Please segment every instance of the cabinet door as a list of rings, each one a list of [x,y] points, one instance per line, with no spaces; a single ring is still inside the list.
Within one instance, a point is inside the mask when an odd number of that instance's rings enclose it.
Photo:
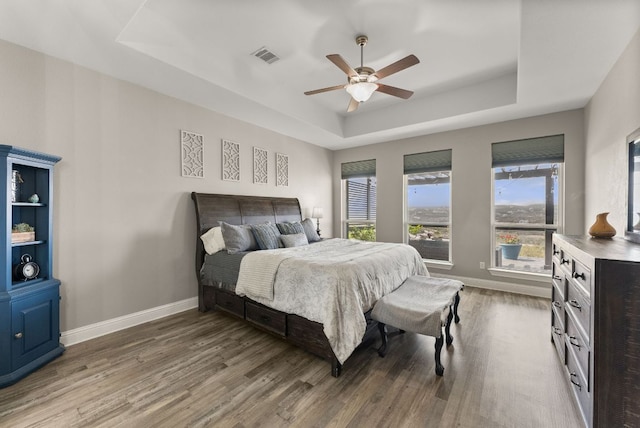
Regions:
[[[12,338],[13,342],[12,351],[13,368],[15,369],[28,363],[56,348],[59,343],[59,296],[57,288],[36,293],[26,298],[12,302]]]

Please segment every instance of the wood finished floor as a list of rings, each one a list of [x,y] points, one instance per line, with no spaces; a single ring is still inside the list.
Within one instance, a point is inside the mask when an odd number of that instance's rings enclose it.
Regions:
[[[69,347],[63,356],[14,385],[0,390],[0,426],[5,427],[164,427],[199,426],[248,427],[255,426],[344,427],[380,426],[388,427],[580,427],[581,423],[550,339],[550,308],[548,300],[468,287],[461,294],[461,323],[453,327],[454,344],[442,353],[444,378],[434,374],[434,339],[409,333],[391,338],[390,349],[385,358],[379,358],[374,350],[378,343],[357,351],[346,363],[341,378],[330,377],[330,364],[243,322],[216,312],[201,313],[192,310]]]

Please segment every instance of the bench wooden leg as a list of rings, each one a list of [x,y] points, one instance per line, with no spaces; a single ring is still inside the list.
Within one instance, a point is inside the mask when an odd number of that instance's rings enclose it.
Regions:
[[[378,327],[381,335],[382,343],[380,347],[378,349],[378,353],[380,357],[385,357],[387,350],[387,345],[388,341],[386,328],[384,323],[378,322]]]
[[[455,322],[456,324],[460,322],[460,318],[458,314],[458,307],[460,300],[460,298],[459,293],[456,293],[453,308],[453,310],[455,318]]]
[[[441,362],[440,356],[441,354],[441,350],[443,346],[443,336],[441,335],[440,337],[436,338],[435,345],[435,369],[436,375],[441,376],[443,376],[444,370],[444,368]]]
[[[453,312],[450,308],[447,318],[445,329],[446,338],[446,342],[447,346],[450,346],[453,342],[453,337],[450,332],[450,329],[453,317]]]

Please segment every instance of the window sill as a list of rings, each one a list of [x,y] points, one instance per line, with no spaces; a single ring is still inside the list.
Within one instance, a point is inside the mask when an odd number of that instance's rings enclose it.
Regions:
[[[454,264],[448,261],[439,261],[427,259],[423,259],[423,261],[429,270],[431,268],[435,269],[450,270],[453,268]]]
[[[486,270],[488,270],[491,275],[502,277],[513,278],[532,281],[547,283],[551,282],[551,274],[545,274],[529,272],[518,271],[506,269],[494,268],[490,268]]]

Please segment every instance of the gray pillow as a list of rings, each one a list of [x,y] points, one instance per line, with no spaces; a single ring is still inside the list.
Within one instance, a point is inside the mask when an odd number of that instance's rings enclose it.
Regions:
[[[284,223],[278,223],[277,226],[280,232],[284,235],[304,233],[304,229],[300,223],[298,222],[286,222]]]
[[[308,240],[308,242],[315,242],[320,240],[321,239],[319,235],[317,234],[316,229],[316,225],[314,224],[312,219],[308,218],[305,218],[301,223],[305,233]]]
[[[297,234],[293,234],[281,235],[281,239],[284,245],[284,247],[288,248],[293,247],[304,246],[309,244],[305,233],[299,233]]]
[[[220,223],[222,234],[228,254],[234,254],[240,252],[252,250],[256,250],[258,247],[250,226],[246,225],[242,225],[238,226],[229,224],[221,221]]]
[[[259,224],[251,225],[251,229],[252,231],[258,246],[262,250],[271,249],[275,249],[279,248],[280,244],[280,237],[281,235],[276,225],[269,223],[264,224]]]

